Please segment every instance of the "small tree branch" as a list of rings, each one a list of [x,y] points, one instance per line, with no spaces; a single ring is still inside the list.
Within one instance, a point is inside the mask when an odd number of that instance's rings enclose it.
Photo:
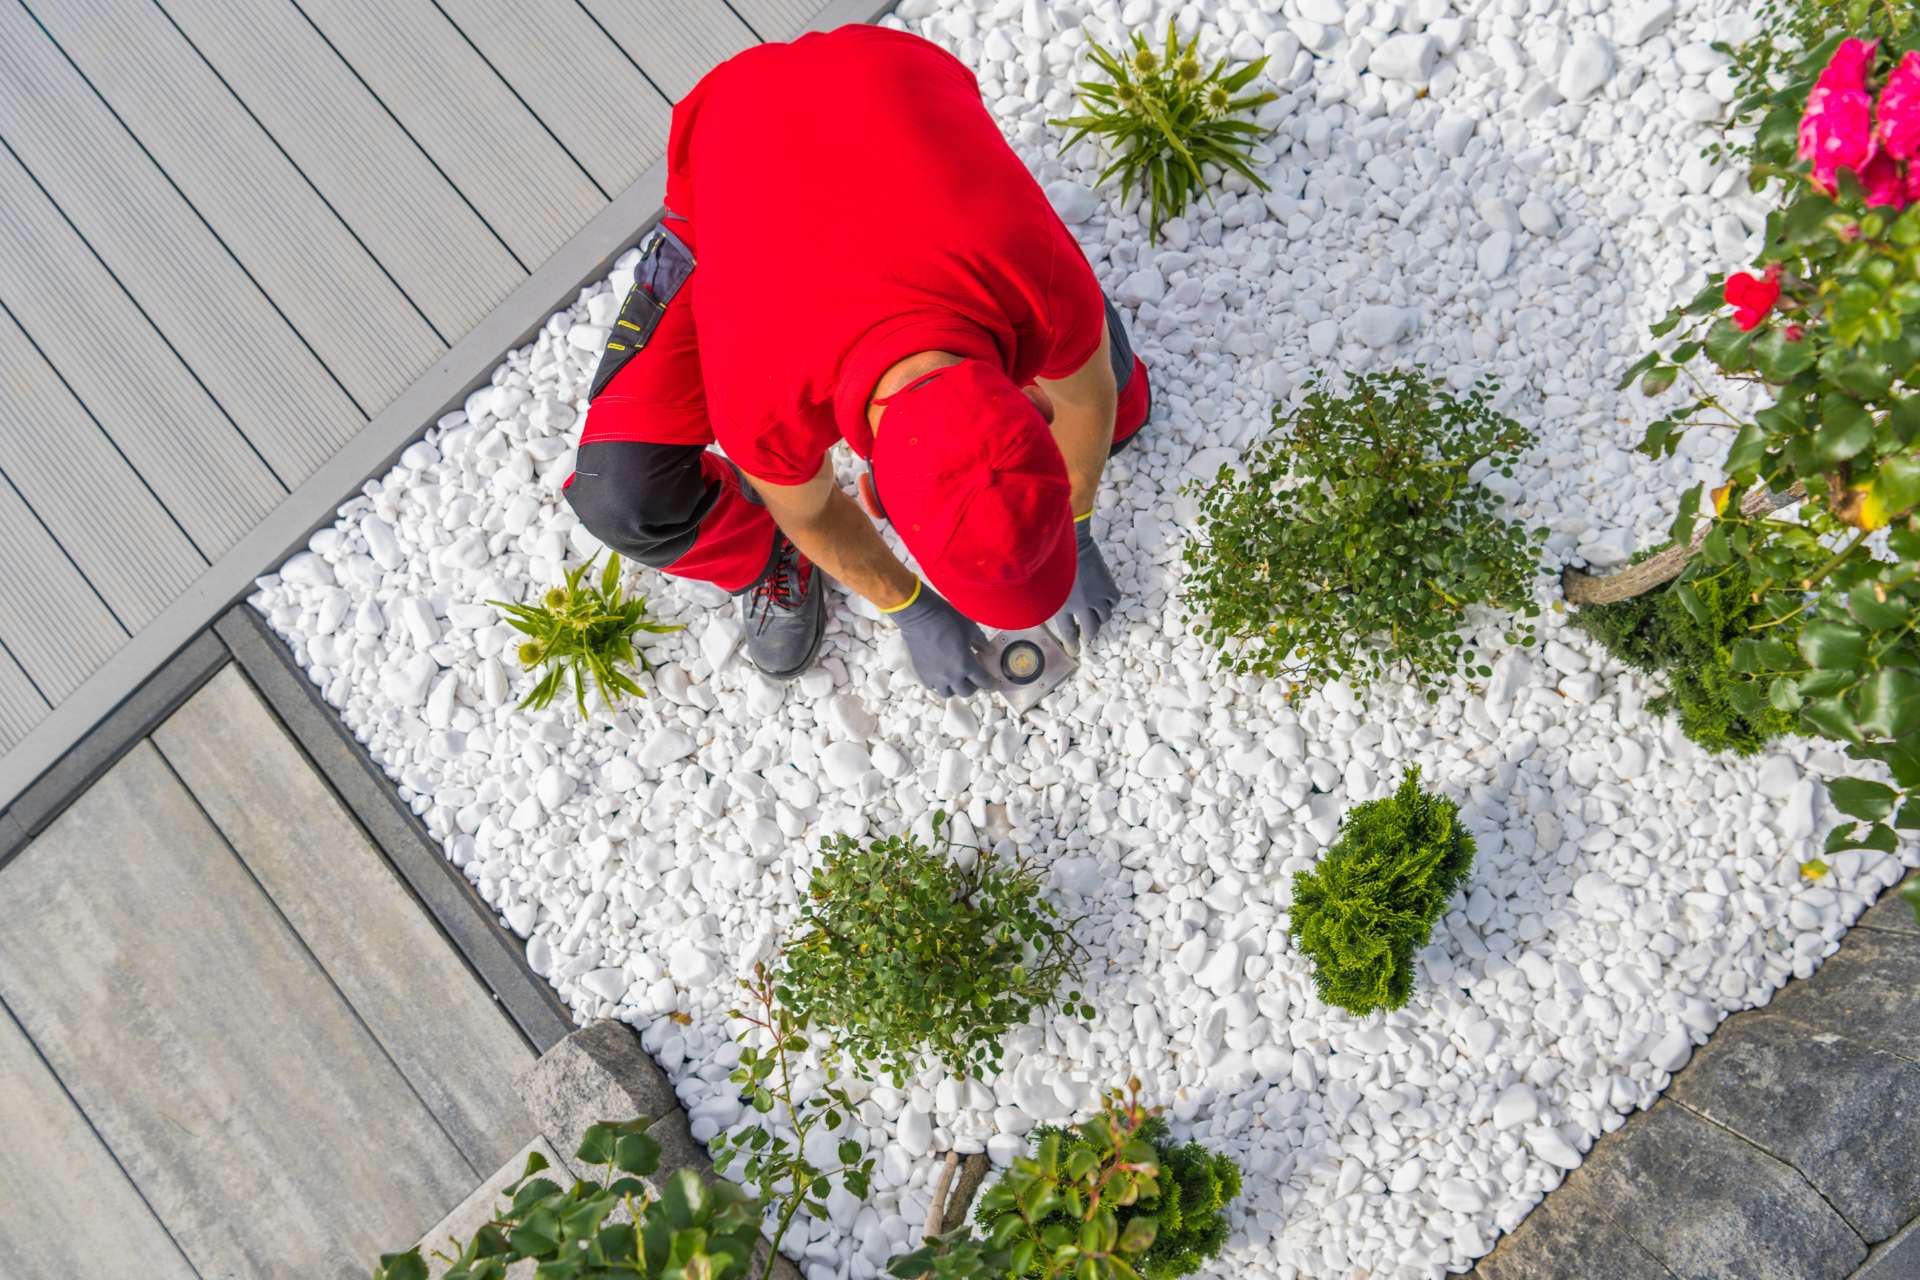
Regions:
[[[1617,573],[1605,576],[1595,576],[1574,568],[1565,569],[1562,576],[1563,595],[1570,605],[1594,605],[1612,603],[1632,598],[1651,590],[1678,576],[1692,556],[1697,553],[1710,532],[1711,523],[1708,519],[1697,529],[1687,547],[1673,547]],[[1740,513],[1744,518],[1764,515],[1806,499],[1804,484],[1798,483],[1783,492],[1754,491],[1743,499]]]
[[[985,1153],[976,1153],[966,1158],[960,1177],[946,1206],[944,1216],[944,1230],[950,1232],[964,1226],[974,1198],[989,1172],[991,1162]]]
[[[925,1224],[924,1237],[933,1237],[943,1234],[943,1228],[948,1189],[954,1174],[960,1163],[960,1152],[950,1149],[942,1166],[933,1189],[931,1203]]]

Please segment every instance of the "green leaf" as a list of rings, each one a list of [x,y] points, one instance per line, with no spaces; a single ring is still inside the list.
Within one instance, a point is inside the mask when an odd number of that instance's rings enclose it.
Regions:
[[[429,1271],[416,1246],[402,1253],[381,1254],[375,1274],[375,1280],[427,1280]]]
[[[1662,365],[1649,371],[1643,378],[1641,384],[1642,393],[1648,397],[1656,397],[1669,390],[1677,379],[1680,370],[1678,365]]]
[[[643,1133],[623,1135],[616,1144],[613,1163],[621,1172],[643,1178],[651,1175],[657,1171],[660,1163],[661,1147],[658,1141]]]
[[[1900,668],[1884,667],[1873,672],[1861,682],[1853,696],[1861,732],[1876,737],[1903,739],[1920,731],[1920,674]]]
[[[1829,865],[1817,857],[1801,864],[1801,874],[1811,880],[1817,880],[1827,875],[1830,870]]]
[[[1904,512],[1920,504],[1920,458],[1910,454],[1895,454],[1881,459],[1873,479],[1874,489],[1884,508],[1891,514]]]
[[[1819,354],[1817,344],[1806,337],[1797,342],[1789,341],[1782,326],[1774,325],[1752,332],[1749,350],[1757,369],[1771,382],[1786,382],[1813,365]]]
[[[1673,587],[1674,593],[1691,615],[1704,627],[1712,627],[1716,624],[1714,617],[1690,582],[1678,582]]]
[[[1757,336],[1755,332],[1740,330],[1728,317],[1721,317],[1710,326],[1703,345],[1705,353],[1712,362],[1723,370],[1732,371],[1743,369],[1750,363],[1752,346]]]
[[[1917,923],[1920,923],[1920,878],[1909,877],[1907,881],[1901,885],[1898,891],[1900,898],[1908,904],[1914,911]]]
[[[619,1136],[615,1127],[604,1122],[592,1124],[587,1128],[575,1153],[576,1158],[590,1165],[605,1165],[613,1162],[616,1142]],[[528,1169],[529,1175],[534,1171],[530,1159]],[[542,1168],[546,1167],[543,1159]]]
[[[1872,417],[1862,405],[1841,393],[1830,393],[1822,402],[1823,425],[1814,434],[1813,445],[1816,456],[1826,462],[1842,461],[1855,455],[1872,443],[1875,425]]]
[[[1822,620],[1808,623],[1802,628],[1799,639],[1799,650],[1809,664],[1818,668],[1850,668],[1860,663],[1865,658],[1865,641],[1858,627]]]
[[[1833,778],[1828,784],[1828,796],[1836,808],[1852,817],[1870,822],[1879,822],[1892,814],[1899,795],[1894,789],[1881,783],[1850,777]]]
[[[1625,391],[1643,374],[1661,362],[1661,355],[1657,352],[1650,352],[1644,355],[1623,374],[1616,386],[1615,391]]]

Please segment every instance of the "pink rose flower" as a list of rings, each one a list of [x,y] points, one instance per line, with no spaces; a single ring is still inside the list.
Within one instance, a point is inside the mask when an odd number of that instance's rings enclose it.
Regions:
[[[1812,161],[1812,179],[1830,195],[1836,192],[1835,174],[1842,167],[1861,172],[1876,153],[1870,96],[1865,90],[1865,77],[1878,43],[1852,39],[1843,42],[1809,94],[1808,105],[1799,128],[1799,157]]]
[[[1858,174],[1866,189],[1865,201],[1870,206],[1886,206],[1898,210],[1904,209],[1910,201],[1908,176],[1902,172],[1902,167],[1887,153],[1882,151],[1875,154]]]
[[[1886,151],[1898,160],[1910,160],[1920,148],[1920,51],[1910,50],[1902,58],[1889,77],[1878,103],[1879,137]]]

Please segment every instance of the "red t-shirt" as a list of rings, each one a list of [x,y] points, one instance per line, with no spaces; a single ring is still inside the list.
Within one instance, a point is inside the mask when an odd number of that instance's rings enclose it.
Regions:
[[[1104,313],[1099,286],[1085,257],[984,107],[975,77],[951,55],[919,37],[874,26],[848,25],[833,32],[749,49],[711,71],[673,111],[667,202],[698,258],[693,313],[709,412],[717,440],[743,471],[777,484],[801,484],[816,475],[825,452],[843,436],[862,457],[871,451],[865,404],[883,371],[918,350],[943,350],[996,364],[1018,385],[1079,370],[1098,348]]]

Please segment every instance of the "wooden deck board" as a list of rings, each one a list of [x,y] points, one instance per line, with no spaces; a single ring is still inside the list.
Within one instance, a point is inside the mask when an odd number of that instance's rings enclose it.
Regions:
[[[672,105],[574,0],[439,0],[442,10],[607,194],[624,189],[665,152]]]
[[[364,414],[371,414],[398,394],[447,345],[152,0],[40,0],[34,11],[60,46],[331,372],[338,377]],[[337,446],[358,424],[342,419],[329,445]]]
[[[167,13],[391,277],[450,344],[474,326],[525,278],[528,272],[393,117],[289,0],[164,0]]]
[[[0,373],[8,392],[0,397],[0,469],[130,633],[136,631],[200,576],[207,564],[127,461],[10,318],[0,314]],[[10,584],[13,559],[0,551],[0,563],[8,566]]]
[[[732,7],[765,42],[789,42],[803,32],[821,8],[819,0],[731,0]]]
[[[228,665],[155,731],[151,739],[276,904],[444,1129],[477,1171],[494,1170],[537,1132],[514,1090],[514,1081],[536,1061],[529,1045],[273,716],[237,665]]]
[[[0,1],[0,135],[17,158],[221,407],[286,488],[308,474],[337,448],[343,430],[364,420],[360,411],[278,311],[17,0]],[[189,460],[220,475],[227,467],[246,468],[230,444]],[[202,549],[215,554],[253,522],[239,514],[257,505],[243,501],[234,513],[235,534]],[[116,314],[105,338],[128,321]]]
[[[217,557],[283,497],[287,489],[118,282],[11,154],[0,153],[0,301],[191,540],[205,563]],[[93,508],[78,475],[63,466],[64,484],[39,491],[47,499]],[[59,435],[32,428],[8,440],[12,447],[59,455],[65,443]]]
[[[0,580],[8,584],[0,593],[0,638],[45,700],[58,703],[129,638],[125,630],[12,485],[0,481]]]
[[[541,263],[614,194],[600,189],[430,0],[301,0],[301,9],[528,269]],[[434,57],[420,57],[421,49],[434,49]]]
[[[202,1277],[364,1276],[378,1252],[405,1247],[485,1176],[463,1158],[152,744],[143,741],[0,872],[10,909],[9,928],[0,931],[0,996]]]
[[[720,0],[682,0],[666,5],[635,5],[629,0],[580,0],[585,7],[670,99],[678,103],[710,69],[756,43],[751,30]]]
[[[0,648],[0,754],[4,754],[51,711],[51,706],[34,685],[25,672],[4,648]]]

